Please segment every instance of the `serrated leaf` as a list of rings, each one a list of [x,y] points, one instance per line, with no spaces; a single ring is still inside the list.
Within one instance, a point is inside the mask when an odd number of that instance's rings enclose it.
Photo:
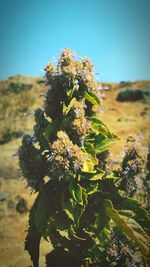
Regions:
[[[96,117],[92,117],[91,120],[91,128],[96,134],[97,135],[101,134],[102,135],[106,137],[111,138],[113,135],[110,131],[108,127],[99,119]]]
[[[123,218],[131,228],[135,231],[136,231],[136,235],[139,239],[140,240],[144,243],[146,244],[144,245],[150,245],[150,238],[146,233],[142,227],[134,220],[130,218],[127,217],[129,216],[123,216]]]
[[[110,139],[103,139],[102,141],[102,136],[100,135],[96,137],[94,143],[95,148],[96,152],[97,153],[101,153],[109,149],[111,145],[115,143],[117,139],[115,137]]]
[[[44,191],[40,194],[39,199],[35,212],[34,216],[34,220],[36,225],[36,227],[38,231],[41,235],[42,236],[46,239],[47,238],[46,235],[46,227],[48,220],[49,214],[49,210],[47,206],[47,200],[45,192]]]
[[[89,92],[85,92],[84,95],[85,99],[94,105],[100,105],[100,99],[99,98],[94,92],[90,91]]]
[[[38,196],[35,201],[33,205],[33,206],[30,211],[29,222],[29,226],[27,235],[25,241],[25,250],[27,250],[30,256],[33,263],[34,267],[38,267],[39,265],[39,251],[41,236],[39,232],[37,231],[35,222],[34,218],[37,205],[39,201],[39,196]]]
[[[105,207],[107,215],[114,221],[117,227],[133,241],[135,242],[138,247],[139,247],[141,251],[144,256],[147,256],[149,252],[149,245],[144,241],[142,236],[139,237],[139,231],[137,232],[129,222],[130,221],[125,220],[123,216],[120,215],[116,209],[115,210],[111,201],[107,199],[106,201],[105,199]]]
[[[34,267],[38,267],[39,251],[40,240],[42,236],[46,239],[49,236],[48,229],[49,218],[53,216],[55,213],[55,205],[57,205],[60,200],[60,196],[56,194],[55,188],[56,186],[56,182],[52,180],[51,180],[42,188],[30,212],[29,223],[29,228],[25,243],[25,248],[29,253],[31,257],[32,262],[33,260]],[[57,185],[57,189],[59,193],[61,189],[61,185]]]
[[[135,220],[141,225],[146,232],[150,235],[150,219],[146,210],[142,207],[141,206],[136,200],[129,198],[125,197],[121,197],[119,202],[120,204],[120,209],[124,209],[133,211],[134,213],[132,217]]]
[[[91,130],[94,132],[95,136],[95,137],[93,141],[94,146],[96,153],[101,153],[105,151],[114,143],[118,140],[119,140],[117,136],[110,132],[110,130],[108,128],[102,121],[95,117],[92,117],[91,122]]]

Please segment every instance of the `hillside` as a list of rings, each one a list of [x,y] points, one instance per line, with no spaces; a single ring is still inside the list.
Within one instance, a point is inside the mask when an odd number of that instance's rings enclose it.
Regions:
[[[6,267],[10,266],[17,267],[26,267],[31,265],[28,254],[24,250],[24,245],[23,245],[28,219],[28,211],[21,214],[16,211],[16,205],[21,198],[24,198],[27,202],[27,211],[31,206],[35,196],[30,194],[30,190],[25,188],[25,181],[21,179],[18,168],[17,150],[21,143],[21,138],[24,133],[32,133],[32,128],[34,124],[34,110],[38,107],[42,107],[43,103],[43,96],[46,92],[46,87],[40,83],[40,78],[25,77],[20,75],[17,75],[4,81],[0,81],[0,105],[1,109],[0,116],[0,199],[0,245],[1,266]],[[123,147],[128,136],[133,135],[143,136],[143,146],[147,146],[149,140],[150,134],[150,81],[137,81],[133,82],[109,83],[101,83],[109,89],[105,91],[104,101],[102,103],[103,114],[100,114],[101,118],[109,127],[120,138],[120,142],[111,149],[114,159],[118,162],[121,156]],[[136,92],[137,90],[141,92],[141,100],[133,101],[116,101],[118,94],[125,91]],[[47,250],[47,243],[43,240],[42,250],[43,257]],[[42,257],[40,266],[44,266],[43,259]]]

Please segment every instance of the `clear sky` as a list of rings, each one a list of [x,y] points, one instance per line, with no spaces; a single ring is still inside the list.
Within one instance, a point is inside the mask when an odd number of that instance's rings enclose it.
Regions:
[[[93,61],[96,71],[102,73],[99,80],[106,81],[113,81],[150,79],[150,0],[55,0],[0,0],[0,80],[16,74],[22,74],[30,76],[42,76],[44,67],[48,61],[52,61],[59,56],[61,49],[68,47],[75,51],[81,56],[87,56]]]

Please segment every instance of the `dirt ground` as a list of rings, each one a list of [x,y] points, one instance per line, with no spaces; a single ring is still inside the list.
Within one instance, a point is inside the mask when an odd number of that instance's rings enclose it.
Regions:
[[[20,197],[24,198],[27,202],[27,208],[30,209],[34,200],[35,196],[31,194],[30,190],[25,187],[25,181],[18,177],[19,175],[15,177],[14,173],[13,166],[17,166],[17,158],[13,157],[22,140],[18,139],[0,146],[0,153],[2,170],[0,173],[1,178],[0,183],[0,267],[28,267],[32,266],[28,253],[24,249],[24,243],[28,222],[28,211],[21,214],[16,211],[16,205]],[[104,114],[100,117],[120,139],[119,144],[115,144],[111,150],[112,153],[117,160],[119,160],[126,140],[129,135],[139,135],[144,137],[143,144],[145,147],[148,142],[150,134],[150,97],[148,97],[144,100],[133,102],[120,102],[116,101],[116,95],[123,89],[114,84],[110,89],[106,91],[106,98],[103,103],[104,109]],[[50,251],[50,245],[46,241],[42,241],[41,250],[40,267],[45,267],[44,258],[45,254]],[[3,169],[3,165],[9,166],[9,171],[7,172],[6,168]],[[136,87],[142,87],[142,85],[137,84]],[[146,89],[150,92],[150,88]]]

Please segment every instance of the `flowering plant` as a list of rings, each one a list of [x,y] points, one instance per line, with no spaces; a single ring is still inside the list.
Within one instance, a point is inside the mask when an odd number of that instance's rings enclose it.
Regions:
[[[47,266],[63,266],[67,267],[96,266],[115,266],[113,260],[114,254],[109,246],[110,240],[112,241],[112,234],[123,235],[122,241],[118,245],[123,246],[128,238],[133,245],[140,251],[145,266],[148,266],[149,243],[149,219],[146,211],[134,200],[123,195],[121,192],[127,190],[128,185],[126,179],[122,179],[122,174],[125,178],[127,174],[133,177],[140,169],[141,159],[136,153],[133,154],[134,145],[129,149],[122,163],[121,169],[117,170],[116,173],[108,169],[107,159],[109,147],[118,140],[117,136],[110,132],[108,128],[100,119],[97,112],[101,103],[101,94],[99,84],[95,81],[93,65],[87,57],[82,60],[76,59],[75,55],[70,49],[66,48],[62,51],[56,67],[50,62],[45,69],[45,82],[48,89],[43,109],[36,109],[35,116],[34,136],[25,135],[22,141],[22,145],[19,150],[19,158],[20,164],[24,177],[26,177],[28,184],[38,195],[30,212],[29,227],[25,243],[25,248],[29,253],[33,262],[34,267],[38,267],[40,238],[42,237],[51,242],[53,249],[46,257],[46,262]],[[122,266],[128,259],[128,252],[126,257],[122,259]],[[132,258],[128,263],[134,263]]]

